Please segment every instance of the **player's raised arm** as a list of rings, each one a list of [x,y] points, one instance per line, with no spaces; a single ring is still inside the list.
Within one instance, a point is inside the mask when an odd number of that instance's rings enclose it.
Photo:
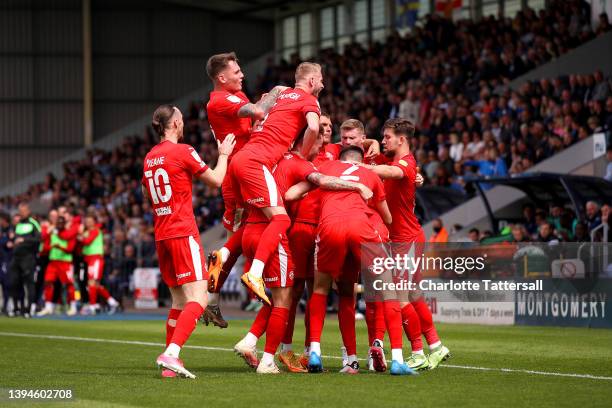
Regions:
[[[280,85],[274,87],[270,92],[266,94],[256,103],[248,103],[242,106],[238,111],[238,117],[249,117],[255,120],[259,120],[263,119],[270,110],[276,101],[281,92],[288,88]]]
[[[233,134],[228,134],[222,143],[218,142],[218,147],[219,155],[217,164],[214,170],[209,168],[197,177],[206,184],[212,187],[220,187],[226,174],[229,154],[231,154],[235,145],[235,138]]]
[[[301,152],[303,156],[307,156],[310,151],[315,143],[318,137],[319,133],[319,115],[314,112],[306,112],[307,127],[304,135],[304,139],[302,147]]]

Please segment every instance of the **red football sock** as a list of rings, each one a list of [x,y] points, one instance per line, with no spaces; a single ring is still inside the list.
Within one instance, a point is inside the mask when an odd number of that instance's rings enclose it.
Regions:
[[[321,334],[323,329],[327,304],[327,295],[317,293],[313,293],[308,305],[309,311],[309,320],[310,336],[309,342],[321,342]]]
[[[101,285],[98,285],[97,287],[98,293],[104,300],[108,300],[110,297],[108,290]]]
[[[67,299],[69,303],[73,302],[75,299],[75,288],[73,283],[67,283],[66,285],[67,295]]]
[[[402,327],[402,318],[399,301],[395,300],[388,300],[383,302],[383,309],[385,322],[389,335],[390,345],[392,349],[401,349],[403,344]]]
[[[282,341],[283,344],[292,344],[294,329],[296,313],[298,300],[294,299],[289,310],[287,321],[287,325]]]
[[[97,296],[98,290],[96,285],[95,284],[93,285],[88,285],[89,303],[91,305],[92,305],[97,303]]]
[[[230,254],[238,253],[239,255],[242,251],[242,243],[243,233],[245,228],[246,227],[242,226],[235,232],[232,235],[226,242],[223,246],[230,251]]]
[[[204,310],[200,304],[196,302],[188,302],[178,317],[176,326],[172,337],[171,342],[181,347],[183,346],[192,333],[196,326],[196,322],[203,312]]]
[[[402,308],[401,311],[402,324],[405,332],[407,336],[411,343],[412,352],[422,351],[423,345],[421,335],[421,327],[419,318],[412,304],[409,303]]]
[[[170,344],[177,324],[177,320],[181,313],[181,309],[170,309],[167,317],[166,324],[166,348]]]
[[[264,263],[265,264],[272,253],[273,253],[278,249],[278,245],[291,224],[290,219],[287,214],[279,214],[271,217],[269,224],[267,226],[261,235],[254,258]]]
[[[375,329],[374,336],[375,339],[384,340],[385,334],[387,327],[385,320],[385,312],[384,305],[382,301],[377,301],[375,311]],[[399,311],[399,304],[398,309]],[[401,315],[400,318],[401,320]]]
[[[340,296],[339,300],[338,317],[338,321],[344,345],[348,355],[356,355],[356,344],[355,321],[355,301],[353,295],[349,296]]]
[[[415,310],[419,318],[422,332],[425,337],[428,344],[433,344],[439,341],[439,337],[435,328],[431,312],[428,307],[423,298],[411,303]]]
[[[375,302],[366,302],[366,309],[365,318],[367,327],[368,335],[368,340],[370,346],[375,339],[375,331],[376,333],[375,326],[375,320],[376,306]]]
[[[308,307],[306,307],[304,315],[305,335],[305,339],[304,343],[305,347],[310,347],[310,328],[309,315],[309,311]]]
[[[52,282],[46,281],[44,287],[44,300],[47,302],[53,302],[54,282]]]
[[[269,318],[266,330],[266,340],[264,350],[266,353],[275,354],[283,336],[286,330],[287,321],[289,312],[289,309],[280,307],[273,307]]]
[[[268,321],[271,313],[272,308],[264,303],[263,307],[259,311],[256,316],[253,322],[249,331],[258,338],[262,336],[266,330],[266,326],[268,325]]]

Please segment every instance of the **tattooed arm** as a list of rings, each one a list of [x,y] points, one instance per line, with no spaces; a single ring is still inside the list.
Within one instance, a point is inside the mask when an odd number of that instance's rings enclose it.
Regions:
[[[364,200],[368,200],[373,196],[373,192],[363,184],[344,180],[337,177],[325,175],[318,172],[314,172],[307,177],[308,181],[324,189],[331,190],[343,190],[358,191]]]
[[[255,120],[260,120],[264,118],[266,114],[270,111],[280,93],[288,88],[284,86],[275,86],[270,92],[266,94],[256,103],[250,103],[246,104],[239,109],[238,114],[239,117],[249,117]]]

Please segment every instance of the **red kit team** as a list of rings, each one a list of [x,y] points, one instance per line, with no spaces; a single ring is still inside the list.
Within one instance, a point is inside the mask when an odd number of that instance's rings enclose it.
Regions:
[[[153,114],[153,126],[161,141],[145,157],[142,186],[153,207],[156,243],[163,280],[170,288],[172,303],[166,326],[166,350],[156,359],[164,377],[180,376],[195,378],[179,358],[181,348],[193,331],[198,317],[221,327],[228,327],[218,307],[218,293],[238,256],[245,255],[246,267],[240,281],[263,303],[248,333],[233,348],[257,373],[280,373],[274,357],[280,345],[279,360],[292,372],[322,372],[321,337],[329,290],[335,286],[339,296],[338,320],[346,353],[342,373],[356,374],[360,370],[356,354],[355,317],[355,288],[360,278],[360,267],[373,255],[362,250],[364,243],[387,255],[390,241],[403,243],[407,250],[426,240],[414,212],[415,188],[423,182],[408,144],[415,127],[405,119],[390,119],[383,126],[384,154],[380,154],[378,142],[366,139],[363,126],[358,120],[348,120],[340,126],[342,144],[331,144],[331,119],[321,113],[317,97],[324,87],[321,66],[306,61],[296,68],[294,88],[277,86],[255,103],[250,102],[242,90],[243,74],[234,53],[212,55],[205,68],[213,86],[207,108],[209,123],[219,145],[219,156],[215,170],[208,167],[191,146],[181,143],[183,126],[181,111],[170,105],[161,105]],[[369,369],[385,372],[388,368],[383,349],[383,338],[388,332],[392,355],[390,371],[391,375],[408,375],[425,368],[434,368],[451,354],[437,336],[430,312],[420,293],[410,293],[409,298],[389,294],[367,303],[366,318],[370,344]],[[207,271],[192,208],[192,184],[194,177],[211,186],[221,186],[226,208],[223,220],[229,239],[221,249],[211,253]],[[305,319],[306,331],[304,354],[293,352],[292,341],[296,309],[306,287],[309,298]],[[403,331],[412,344],[412,355],[405,362],[402,353]],[[258,339],[265,333],[266,338],[263,356],[259,360],[256,347]],[[425,336],[431,353],[426,357],[423,352],[421,335]]]

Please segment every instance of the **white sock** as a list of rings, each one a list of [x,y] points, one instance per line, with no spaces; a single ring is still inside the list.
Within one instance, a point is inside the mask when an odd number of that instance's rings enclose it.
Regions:
[[[285,352],[292,351],[292,344],[289,344],[281,343],[281,352]]]
[[[430,350],[433,349],[434,349],[442,345],[441,341],[438,341],[429,345]]]
[[[401,348],[399,349],[392,349],[392,360],[397,361],[400,363],[403,363],[403,353]]]
[[[274,363],[274,354],[264,352],[261,361],[260,359],[260,364],[269,365],[275,364]]]
[[[54,307],[54,303],[50,302],[45,302],[45,309],[48,310],[53,311]]]
[[[217,293],[208,293],[208,304],[212,306],[214,306],[218,305],[219,299],[219,294]]]
[[[423,349],[419,349],[421,350],[412,351],[412,354],[415,354],[424,355],[424,353]]]
[[[118,306],[118,301],[112,297],[109,297],[107,301],[108,303],[111,307],[115,307]]]
[[[174,343],[172,343],[165,349],[164,354],[171,357],[178,358],[181,350],[181,347]]]
[[[348,364],[352,364],[352,363],[357,361],[357,359],[356,355],[349,355],[348,358]]]
[[[250,332],[248,332],[244,338],[245,343],[249,346],[251,347],[255,347],[257,345],[258,337],[257,337],[253,334]]]
[[[221,260],[224,264],[226,262],[230,255],[230,251],[225,247],[222,247],[219,251],[221,255]]]
[[[257,278],[261,278],[262,277],[265,264],[261,261],[255,258],[252,262],[251,269],[250,267],[249,274],[250,274]]]
[[[311,342],[310,348],[310,352],[313,352],[320,356],[321,354],[320,342]]]
[[[70,301],[70,309],[76,310],[77,306],[76,301],[72,301],[71,303]]]
[[[310,347],[309,346],[305,346],[304,349],[304,354],[309,355],[310,351]]]

